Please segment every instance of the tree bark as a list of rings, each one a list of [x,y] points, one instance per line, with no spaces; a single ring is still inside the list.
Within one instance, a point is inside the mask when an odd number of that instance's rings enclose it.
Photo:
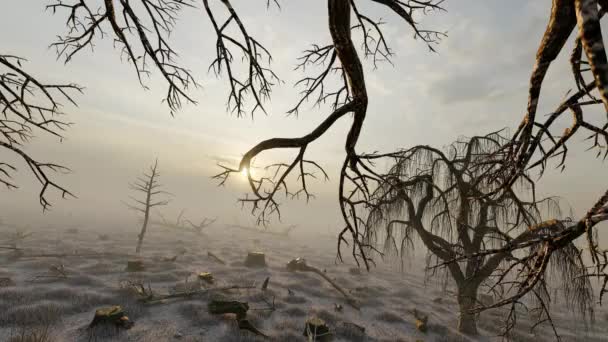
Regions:
[[[460,315],[458,325],[458,331],[467,335],[476,335],[478,334],[475,314],[471,314],[470,311],[475,307],[478,288],[475,284],[467,283],[462,284],[458,284],[458,299]]]

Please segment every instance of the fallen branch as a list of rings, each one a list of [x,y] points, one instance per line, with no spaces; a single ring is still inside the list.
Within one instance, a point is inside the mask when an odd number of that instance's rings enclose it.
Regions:
[[[176,293],[161,295],[155,295],[149,290],[142,293],[145,296],[141,296],[139,300],[147,304],[151,304],[155,303],[169,299],[184,298],[188,298],[208,293],[212,291],[222,291],[238,289],[251,289],[256,287],[253,285],[242,286],[240,285],[232,285],[230,286],[221,287],[213,288],[209,288],[192,291],[176,292]]]
[[[43,278],[62,279],[67,279],[68,277],[67,272],[63,264],[58,264],[60,265],[51,265],[49,268],[49,272],[45,274],[39,274],[28,280],[30,282],[34,282],[38,280]]]
[[[287,269],[291,271],[312,272],[318,274],[328,282],[344,296],[348,304],[357,310],[360,310],[360,307],[356,299],[352,298],[343,288],[330,278],[326,274],[320,270],[314,267],[307,264],[304,258],[297,258],[287,263]]]
[[[221,264],[224,265],[227,263],[221,259],[217,256],[211,252],[208,252],[208,257],[212,258],[212,259]]]

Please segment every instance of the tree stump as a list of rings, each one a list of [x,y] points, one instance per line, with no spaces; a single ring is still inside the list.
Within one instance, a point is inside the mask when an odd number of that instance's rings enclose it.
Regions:
[[[15,282],[9,277],[0,277],[0,287],[2,287],[15,286]]]
[[[142,260],[128,260],[127,263],[126,271],[129,272],[133,272],[144,271],[145,269],[144,264]]]
[[[425,333],[427,330],[427,326],[426,321],[421,321],[423,320],[416,319],[415,324],[418,331]]]
[[[124,311],[121,306],[113,306],[109,307],[101,308],[95,311],[95,315],[92,321],[89,325],[89,329],[100,324],[106,324],[115,326],[121,328],[128,329],[132,327],[134,323],[130,321],[128,317]]]
[[[97,236],[100,241],[108,241],[110,239],[109,235],[105,234],[101,234]]]
[[[414,308],[413,313],[413,314],[416,320],[415,325],[418,331],[425,333],[427,332],[427,329],[428,315],[423,314],[417,310],[415,309]]]
[[[299,258],[294,259],[287,263],[287,269],[290,271],[309,271],[308,266],[306,263],[305,259],[301,258],[297,257]]]
[[[245,267],[266,267],[265,256],[265,254],[261,252],[249,252],[244,263]]]
[[[214,278],[212,274],[208,272],[202,272],[198,274],[199,281],[200,280],[208,284],[213,284],[214,282]]]
[[[214,314],[235,314],[238,320],[245,319],[249,308],[248,303],[241,302],[235,301],[230,301],[212,300],[208,305],[209,313]]]
[[[316,341],[327,341],[331,338],[331,333],[326,323],[321,319],[317,317],[312,317],[307,319],[303,335],[309,338],[309,340]]]
[[[354,267],[349,269],[349,273],[353,275],[361,275],[361,271],[360,268],[356,267]]]

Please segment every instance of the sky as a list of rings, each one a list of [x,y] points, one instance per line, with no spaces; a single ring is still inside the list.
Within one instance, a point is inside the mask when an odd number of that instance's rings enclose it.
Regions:
[[[294,70],[301,52],[312,44],[329,43],[325,0],[282,0],[280,10],[272,6],[266,10],[265,1],[232,1],[251,35],[263,42],[273,55],[272,67],[285,82],[274,89],[271,101],[266,102],[268,115],[238,117],[226,111],[227,89],[225,80],[207,71],[215,53],[214,35],[207,17],[201,8],[183,11],[171,39],[180,64],[192,70],[201,87],[190,92],[198,105],[187,105],[172,118],[162,100],[166,87],[156,72],[144,82],[149,89],[141,88],[130,65],[123,61],[109,39],[97,40],[93,51],[84,50],[65,65],[49,47],[65,29],[66,13],[45,11],[48,1],[5,0],[5,10],[0,13],[0,39],[3,53],[27,57],[26,68],[39,77],[54,82],[73,82],[85,87],[85,93],[77,97],[79,106],[64,108],[73,124],[63,141],[41,135],[26,147],[35,157],[69,166],[73,173],[55,176],[78,196],[64,201],[54,195],[52,211],[43,214],[37,199],[39,188],[23,164],[19,166],[19,190],[0,189],[0,216],[9,221],[24,220],[19,224],[64,223],[66,218],[80,224],[119,225],[135,230],[136,214],[124,206],[130,194],[128,185],[158,157],[162,183],[173,194],[170,204],[161,210],[166,217],[173,217],[184,207],[188,219],[199,222],[204,217],[219,217],[222,223],[253,223],[251,215],[236,202],[247,189],[244,180],[238,177],[222,188],[210,177],[221,171],[215,164],[222,161],[236,166],[241,155],[258,142],[271,137],[291,137],[306,134],[331,112],[328,106],[305,105],[297,118],[284,114],[297,102],[299,89],[293,85],[304,74]],[[449,33],[433,53],[413,37],[410,27],[393,14],[370,2],[358,1],[368,17],[384,19],[386,37],[395,54],[392,65],[383,63],[376,69],[366,60],[365,65],[370,105],[358,147],[359,151],[386,151],[421,144],[443,147],[458,138],[516,126],[523,116],[527,101],[527,85],[535,54],[549,16],[551,1],[503,0],[446,0],[444,12],[418,18],[422,26]],[[313,184],[317,197],[308,204],[302,200],[285,202],[280,226],[295,223],[307,231],[334,231],[341,226],[337,203],[337,172],[343,158],[344,139],[350,122],[346,117],[307,150],[308,157],[319,161],[330,173],[330,181]],[[548,172],[539,183],[539,193],[560,196],[571,205],[576,215],[582,215],[608,185],[606,165],[584,151],[586,145],[577,142],[571,148],[571,155],[565,172]],[[573,85],[566,54],[552,66],[543,90],[538,113],[548,113]],[[0,158],[11,160],[6,151],[0,151]]]

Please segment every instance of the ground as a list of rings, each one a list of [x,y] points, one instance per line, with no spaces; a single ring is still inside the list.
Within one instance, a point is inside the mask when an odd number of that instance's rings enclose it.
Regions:
[[[422,264],[415,261],[401,272],[397,266],[379,263],[377,268],[357,274],[348,271],[356,265],[346,255],[344,263],[336,262],[336,238],[331,236],[317,236],[296,230],[290,237],[268,235],[227,228],[217,225],[202,235],[151,228],[145,238],[141,255],[146,269],[142,272],[126,272],[128,256],[53,257],[15,258],[13,250],[0,251],[0,277],[10,277],[13,283],[0,285],[0,341],[27,341],[19,337],[25,333],[48,331],[49,341],[265,341],[248,331],[238,329],[236,321],[229,315],[217,316],[208,313],[207,304],[211,299],[231,299],[249,303],[248,318],[255,327],[270,337],[270,341],[307,341],[303,334],[306,319],[314,315],[324,320],[335,335],[334,341],[493,341],[504,320],[504,311],[483,312],[479,322],[480,338],[468,338],[456,333],[458,309],[452,290],[442,291],[437,283],[424,281]],[[88,253],[97,252],[133,254],[137,238],[137,229],[103,231],[108,240],[99,239],[101,233],[83,228],[77,229],[39,229],[19,243],[25,255],[48,253]],[[608,341],[608,310],[597,307],[595,324],[587,329],[572,311],[564,308],[557,301],[553,309],[558,327],[565,341]],[[157,295],[201,287],[196,275],[202,272],[211,272],[215,280],[213,287],[236,285],[256,288],[225,291],[214,290],[189,298],[180,298],[152,304],[140,303],[135,293],[124,286],[128,282],[145,284]],[[134,325],[131,329],[87,329],[97,308],[120,304]],[[343,296],[317,274],[288,272],[285,264],[296,257],[304,257],[309,264],[322,270],[361,302],[361,310],[357,311],[347,304]],[[555,341],[548,326],[541,326],[530,334],[531,318],[522,317],[519,321],[513,337],[514,341]],[[259,269],[245,267],[243,263],[248,251],[265,252],[268,267]],[[416,329],[413,309],[428,315],[428,330],[425,334]],[[14,231],[0,227],[0,245]],[[222,265],[207,255],[210,251],[227,263]],[[268,290],[261,292],[260,287],[269,276]],[[365,328],[364,334],[353,328],[352,323]],[[175,261],[162,260],[180,254]],[[274,300],[275,311],[267,310]]]

